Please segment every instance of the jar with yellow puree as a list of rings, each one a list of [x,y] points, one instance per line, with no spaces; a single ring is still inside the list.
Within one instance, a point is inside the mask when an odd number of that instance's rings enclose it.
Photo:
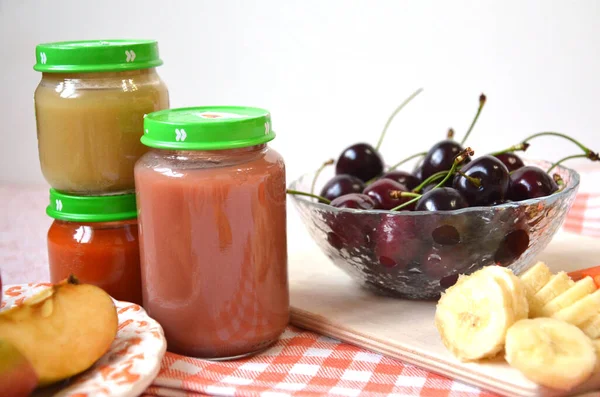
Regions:
[[[54,189],[71,194],[88,195],[125,193],[134,191],[133,165],[148,149],[139,141],[143,133],[143,119],[146,114],[169,107],[168,89],[156,72],[156,67],[161,65],[157,42],[150,40],[107,40],[103,41],[81,41],[41,44],[36,47],[36,62],[34,69],[42,73],[42,78],[35,92],[35,105],[39,154],[43,176]]]

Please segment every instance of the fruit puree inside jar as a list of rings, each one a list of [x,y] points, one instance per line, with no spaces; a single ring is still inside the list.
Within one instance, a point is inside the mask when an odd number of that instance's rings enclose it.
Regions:
[[[83,283],[93,284],[103,289],[115,299],[123,301],[142,304],[137,220],[129,220],[113,222],[71,222],[58,220],[54,221],[48,232],[48,248],[51,283],[58,283],[73,274]]]
[[[140,224],[142,276],[144,306],[150,315],[161,323],[166,333],[169,351],[204,358],[235,357],[260,350],[274,342],[288,324],[289,304],[287,275],[285,174],[283,160],[279,154],[263,144],[249,148],[214,151],[178,151],[154,150],[143,157],[136,166],[136,184]]]
[[[109,193],[134,191],[133,168],[136,160],[148,150],[140,141],[143,131],[143,118],[145,114],[169,107],[168,90],[153,68],[121,72],[85,73],[45,73],[35,93],[35,100],[39,153],[42,171],[46,179],[53,188],[65,192],[83,194]]]

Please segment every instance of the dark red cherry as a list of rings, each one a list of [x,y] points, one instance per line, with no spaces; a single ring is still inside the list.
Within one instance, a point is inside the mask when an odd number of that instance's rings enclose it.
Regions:
[[[384,178],[391,179],[405,186],[407,189],[412,190],[422,182],[414,175],[408,172],[399,170],[394,170],[386,173],[381,177]]]
[[[513,172],[510,176],[510,184],[508,198],[514,201],[520,201],[534,198],[547,196],[557,191],[558,190],[558,186],[551,176],[550,176],[543,170],[534,166],[525,166]]]
[[[341,174],[335,176],[326,183],[321,191],[320,196],[326,198],[331,201],[341,196],[353,193],[362,193],[365,187],[364,181],[354,176],[346,174]]]
[[[368,210],[376,208],[376,202],[372,198],[365,194],[351,193],[339,197],[331,201],[331,206],[339,208],[346,208]]]
[[[430,279],[439,280],[448,275],[453,273],[454,265],[452,250],[445,252],[439,252],[441,251],[439,247],[431,247],[422,255],[420,264],[421,269]]]
[[[413,171],[413,174],[418,180],[423,181],[424,179],[422,175],[422,167],[420,166]]]
[[[366,254],[372,252],[372,246],[371,241],[373,238],[373,231],[378,223],[376,218],[367,217],[351,212],[343,212],[339,211],[338,213],[325,213],[324,220],[331,230],[327,234],[327,240],[332,247],[338,250],[344,249],[364,252]]]
[[[458,278],[456,275],[464,272],[470,265],[468,252],[459,246],[440,246],[434,245],[421,256],[420,267],[422,271],[429,279],[439,281],[441,288],[446,288],[454,284]]]
[[[418,259],[419,250],[422,244],[421,240],[416,234],[417,228],[415,219],[389,215],[381,220],[375,231],[375,243],[374,252],[377,262],[383,267],[389,269],[402,270],[406,269],[410,261]]]
[[[415,207],[415,211],[446,211],[455,210],[468,207],[468,203],[458,191],[452,188],[439,188],[431,190],[421,196]]]
[[[453,181],[453,187],[458,190],[471,206],[486,206],[504,199],[507,195],[509,180],[509,173],[507,167],[498,159],[489,155],[485,155],[474,160],[460,169],[463,174],[456,174]]]
[[[367,143],[358,143],[346,148],[339,157],[336,164],[336,174],[348,174],[359,178],[365,182],[382,174],[384,169],[384,164],[380,155],[376,149]]]
[[[453,140],[443,140],[432,147],[425,157],[421,167],[422,169],[422,174],[421,176],[423,180],[437,172],[442,171],[450,170],[453,164],[455,157],[464,149],[460,144]],[[464,164],[468,163],[471,159],[467,158],[463,163]]]
[[[529,246],[530,241],[529,234],[524,229],[518,229],[509,233],[508,233],[500,243],[494,255],[494,259],[497,264],[503,266],[509,266],[525,252]]]
[[[390,210],[412,199],[411,197],[398,197],[391,192],[408,192],[409,190],[403,185],[391,179],[379,179],[366,187],[363,193],[371,197],[377,204],[378,209]],[[414,209],[414,203],[402,209],[407,210]]]
[[[512,152],[503,153],[493,156],[497,158],[507,167],[509,172],[514,171],[524,166],[524,162],[517,155]]]

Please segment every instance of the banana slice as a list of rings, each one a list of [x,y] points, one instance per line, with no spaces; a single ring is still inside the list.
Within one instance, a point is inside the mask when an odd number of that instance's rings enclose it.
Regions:
[[[537,262],[534,266],[529,269],[523,274],[519,277],[525,286],[526,292],[527,290],[528,299],[534,295],[545,285],[546,285],[553,275],[547,265],[543,262]]]
[[[586,335],[592,339],[596,339],[600,338],[600,314],[596,314],[596,315],[586,321],[579,326]]]
[[[545,317],[550,317],[555,313],[573,304],[577,301],[592,293],[597,289],[594,280],[588,276],[578,281],[570,288],[543,306],[541,310],[541,315]]]
[[[459,282],[444,293],[436,306],[435,323],[444,344],[456,357],[463,361],[468,361],[494,356],[503,349],[507,329],[515,322],[515,316],[512,307],[512,296],[493,278],[479,271],[469,276],[461,276]]]
[[[565,272],[560,272],[551,277],[550,281],[545,285],[533,296],[529,302],[529,311],[530,317],[542,317],[542,308],[548,303],[559,295],[568,290],[572,286],[575,284]]]
[[[591,318],[600,313],[600,290],[596,290],[594,293],[590,294],[579,300],[570,306],[552,315],[552,318],[554,318],[565,321],[571,324],[578,326],[584,323]]]
[[[489,266],[481,270],[483,274],[488,274],[496,279],[496,281],[512,296],[512,306],[515,316],[515,321],[527,318],[529,311],[529,307],[525,287],[522,282],[510,269],[498,266]]]
[[[514,324],[507,332],[505,349],[506,353],[505,357],[508,363],[519,370],[529,379],[544,386],[562,390],[569,390],[583,382],[591,375],[595,368],[597,359],[594,344],[579,328],[559,320],[548,318],[538,318],[521,320]]]
[[[596,366],[594,372],[600,372],[600,339],[594,339],[592,341],[595,347],[596,357],[597,357]]]

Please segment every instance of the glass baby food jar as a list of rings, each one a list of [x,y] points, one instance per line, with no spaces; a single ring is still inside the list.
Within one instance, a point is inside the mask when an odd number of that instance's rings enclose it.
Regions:
[[[50,203],[46,210],[47,214],[55,219],[48,231],[48,251],[51,282],[56,283],[65,279],[71,274],[75,275],[81,282],[95,285],[102,288],[115,299],[123,301],[141,304],[141,284],[136,199],[134,194],[102,196],[72,196],[50,189]]]
[[[229,359],[251,354],[264,349],[276,341],[287,325],[289,317],[289,298],[287,272],[286,207],[285,167],[281,156],[265,144],[276,136],[271,128],[270,113],[262,109],[242,107],[202,107],[168,110],[152,113],[145,117],[143,143],[153,148],[138,161],[135,167],[135,177],[139,216],[143,303],[148,313],[160,322],[165,331],[169,351],[207,359]]]
[[[156,41],[142,40],[108,40],[103,41],[82,41],[41,44],[36,47],[36,70],[42,72],[42,78],[35,92],[35,103],[39,156],[43,174],[51,187],[63,192],[85,195],[122,193],[134,191],[133,167],[138,158],[148,150],[139,142],[143,132],[143,116],[148,113],[169,107],[168,89],[154,68],[162,64]]]

